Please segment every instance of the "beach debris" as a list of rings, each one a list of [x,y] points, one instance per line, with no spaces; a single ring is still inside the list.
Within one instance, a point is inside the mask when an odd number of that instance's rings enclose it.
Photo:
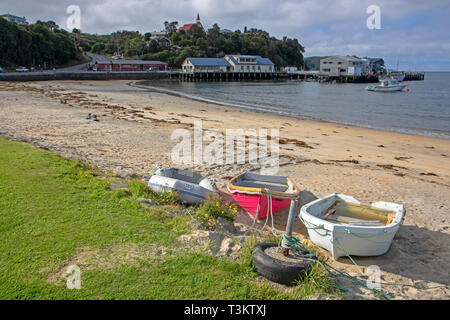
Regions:
[[[295,139],[284,138],[280,138],[279,140],[279,144],[281,145],[288,144],[293,144],[296,146],[311,149],[315,149],[306,143],[306,142]]]
[[[95,114],[92,116],[93,120],[94,121],[99,121],[99,120]]]
[[[90,120],[92,116],[91,113],[88,113],[88,116],[85,118],[88,120]]]
[[[377,166],[384,169],[388,169],[396,171],[398,171],[394,168],[406,170],[407,168],[399,166],[393,165],[389,165],[391,164],[385,165],[380,164],[378,165]]]
[[[432,173],[420,173],[420,175],[425,176],[436,176],[436,177],[439,175]]]
[[[414,159],[411,157],[394,157],[395,160],[402,161],[410,159]]]
[[[348,163],[359,164],[359,161],[357,160],[329,160],[329,161],[337,163]]]

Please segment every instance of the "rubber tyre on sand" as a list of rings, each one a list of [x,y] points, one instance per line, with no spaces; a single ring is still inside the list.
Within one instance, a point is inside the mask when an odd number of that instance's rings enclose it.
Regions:
[[[296,280],[300,279],[303,274],[311,268],[313,261],[299,258],[290,262],[274,258],[264,251],[271,247],[277,247],[279,244],[271,243],[263,243],[256,245],[253,249],[253,263],[258,273],[269,280],[278,283],[286,285],[290,285],[294,284]]]

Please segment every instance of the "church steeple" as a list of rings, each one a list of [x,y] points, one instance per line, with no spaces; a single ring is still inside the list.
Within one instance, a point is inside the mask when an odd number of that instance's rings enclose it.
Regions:
[[[197,22],[200,22],[200,17],[198,12],[197,17]]]

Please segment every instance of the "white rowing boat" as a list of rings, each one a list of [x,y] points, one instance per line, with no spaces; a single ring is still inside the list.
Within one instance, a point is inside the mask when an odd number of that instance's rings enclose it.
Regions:
[[[378,202],[366,205],[354,198],[349,196],[341,195],[336,193],[321,199],[318,199],[302,207],[299,216],[306,227],[311,241],[332,253],[333,258],[337,259],[342,256],[350,255],[361,256],[375,256],[384,254],[388,251],[395,235],[403,221],[405,213],[403,205],[394,203],[384,202]]]

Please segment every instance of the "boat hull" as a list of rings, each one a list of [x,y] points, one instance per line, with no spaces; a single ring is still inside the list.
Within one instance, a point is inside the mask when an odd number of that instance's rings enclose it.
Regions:
[[[240,206],[257,219],[263,219],[288,207],[293,199],[297,199],[299,194],[299,190],[295,183],[285,176],[274,176],[260,175],[247,172],[233,178],[227,186],[228,190],[232,195],[235,200]]]
[[[380,92],[396,92],[404,90],[407,87],[404,85],[400,85],[402,86],[383,87],[377,86],[369,86],[365,89],[369,91]]]
[[[260,194],[254,195],[239,193],[233,193],[232,195],[235,201],[244,209],[258,220],[267,218],[267,216],[270,216],[270,213],[274,214],[288,207],[289,207],[291,200],[285,199],[280,199],[272,197],[271,201],[273,207],[269,208],[269,196]]]
[[[203,203],[209,197],[217,194],[217,190],[215,186],[215,180],[204,178],[195,173],[185,171],[176,169],[165,169],[161,168],[153,174],[148,183],[149,188],[155,192],[159,193],[174,192],[178,198],[180,202],[188,204],[193,204],[195,205]]]
[[[337,224],[321,218],[326,211],[338,200],[353,204],[361,204],[359,201],[352,197],[337,194],[333,194],[324,198],[316,200],[302,207],[299,217],[303,222],[308,230],[309,237],[315,244],[329,251],[335,260],[343,256],[353,255],[358,256],[376,256],[384,254],[388,251],[395,236],[403,220],[405,212],[403,205],[399,204],[384,202],[378,202],[370,205],[374,208],[388,210],[394,212],[395,216],[392,222],[385,226],[370,227],[345,224]]]

